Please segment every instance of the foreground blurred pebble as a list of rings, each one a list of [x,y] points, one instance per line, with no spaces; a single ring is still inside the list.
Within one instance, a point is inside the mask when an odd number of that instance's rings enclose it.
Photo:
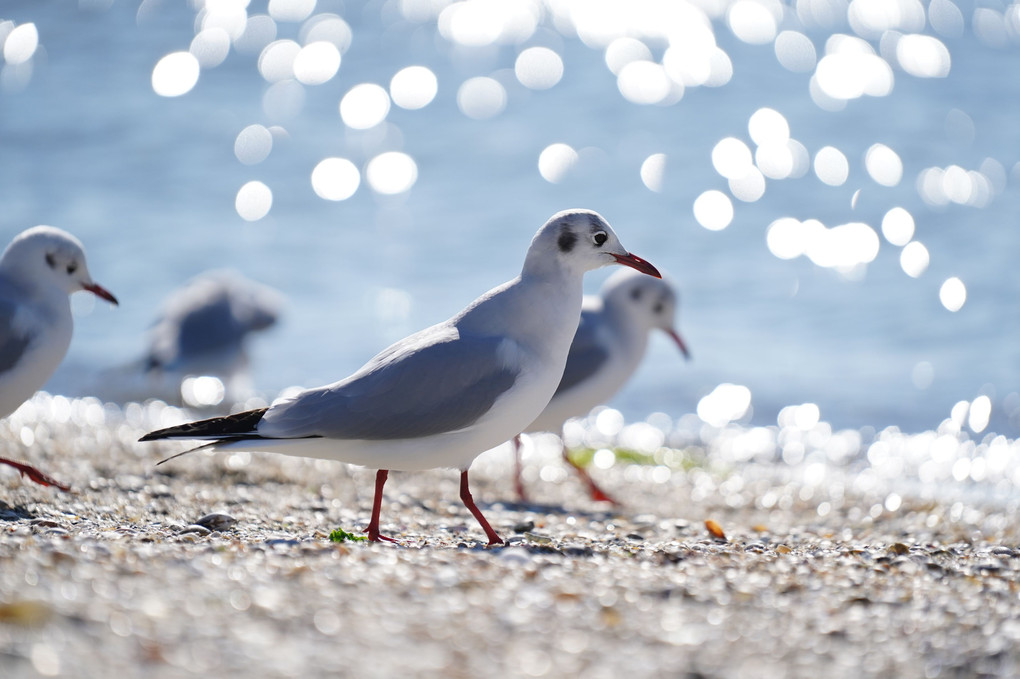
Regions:
[[[114,304],[118,303],[113,295],[93,281],[87,268],[83,246],[73,235],[54,227],[36,226],[17,235],[0,256],[0,418],[9,415],[46,383],[63,359],[70,345],[73,327],[69,295],[80,290],[86,290]],[[30,466],[1,457],[0,463],[10,465],[40,484],[68,490],[66,486]]]
[[[683,339],[674,328],[678,298],[674,285],[664,280],[641,275],[631,270],[621,270],[608,279],[597,296],[585,296],[580,323],[571,345],[563,376],[553,398],[539,417],[527,428],[527,432],[561,432],[564,424],[570,418],[585,415],[597,406],[607,403],[635,372],[645,353],[651,329],[660,329],[673,339],[685,357],[689,359],[689,352]],[[578,472],[588,487],[592,498],[598,501],[617,503],[598,486],[585,469],[570,459],[566,445],[562,449],[563,458]],[[521,477],[521,441],[519,436],[513,439],[515,459],[515,488],[520,501],[527,500]]]
[[[216,449],[259,450],[341,461],[377,469],[372,515],[367,531],[370,541],[391,540],[379,533],[382,491],[390,469],[413,471],[440,467],[461,469],[460,497],[486,533],[489,545],[503,543],[476,506],[468,485],[468,468],[477,455],[516,435],[535,419],[552,397],[563,371],[571,341],[580,318],[583,274],[591,270],[617,262],[658,277],[655,267],[626,251],[605,219],[588,210],[568,210],[555,215],[538,231],[528,250],[521,275],[483,295],[456,316],[395,343],[346,380],[301,392],[265,408],[168,428],[148,434],[140,440],[175,439],[206,439]]]

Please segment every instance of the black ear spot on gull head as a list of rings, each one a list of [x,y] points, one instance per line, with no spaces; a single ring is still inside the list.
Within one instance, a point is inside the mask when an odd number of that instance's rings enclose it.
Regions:
[[[576,243],[578,237],[568,228],[564,228],[560,234],[557,243],[560,251],[566,253],[571,251]]]

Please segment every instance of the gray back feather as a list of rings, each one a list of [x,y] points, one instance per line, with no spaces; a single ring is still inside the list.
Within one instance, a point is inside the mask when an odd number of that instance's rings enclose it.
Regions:
[[[423,437],[457,430],[473,425],[516,380],[518,372],[504,365],[499,356],[500,337],[460,337],[424,346],[404,353],[398,344],[374,358],[367,370],[336,384],[304,392],[283,406],[278,418],[271,412],[260,432],[269,436],[321,436],[344,439],[385,440]]]

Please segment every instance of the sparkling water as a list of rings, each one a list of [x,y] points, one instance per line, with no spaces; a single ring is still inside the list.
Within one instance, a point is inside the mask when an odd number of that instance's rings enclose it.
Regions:
[[[629,420],[677,421],[694,413],[701,423],[878,429],[935,430],[947,417],[978,438],[992,431],[1014,438],[1020,429],[1020,77],[1020,4],[913,0],[720,0],[616,2],[516,0],[341,2],[306,0],[81,1],[74,4],[7,0],[0,8],[0,234],[4,240],[39,222],[66,228],[84,240],[95,279],[118,295],[123,306],[113,310],[76,295],[77,328],[70,354],[48,390],[71,395],[94,393],[105,371],[138,358],[162,299],[187,279],[210,268],[234,268],[285,293],[289,302],[280,326],[253,343],[253,382],[268,399],[289,385],[312,386],[342,378],[392,341],[453,314],[483,291],[517,274],[531,236],[549,215],[568,206],[597,209],[614,225],[626,246],[667,272],[681,289],[680,327],[694,358],[686,364],[667,337],[654,337],[642,368],[611,405]],[[589,274],[585,289],[594,293],[608,272]]]

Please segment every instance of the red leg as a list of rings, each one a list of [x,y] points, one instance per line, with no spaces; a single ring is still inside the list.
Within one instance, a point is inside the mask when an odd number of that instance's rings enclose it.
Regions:
[[[504,542],[495,532],[475,504],[471,495],[468,482],[468,470],[463,470],[461,476],[460,493],[460,497],[464,504],[468,508],[484,530],[489,540],[488,546],[505,544]]]
[[[4,458],[0,457],[0,463],[9,465],[18,470],[23,476],[27,476],[33,481],[44,486],[52,486],[64,491],[69,491],[70,487],[66,485],[62,484],[51,477],[31,466]]]
[[[619,502],[602,490],[591,477],[587,470],[576,463],[570,458],[567,447],[564,445],[562,449],[562,454],[565,461],[576,470],[584,483],[588,486],[590,494],[593,500],[597,501],[608,502],[615,506],[619,506]]]
[[[514,454],[515,463],[514,476],[514,484],[518,500],[523,503],[529,502],[523,485],[522,474],[521,448],[522,444],[521,436],[518,435],[513,438],[512,443]]]
[[[377,471],[375,486],[375,492],[371,519],[367,531],[369,540],[375,542],[383,541],[396,542],[396,540],[379,534],[379,524],[384,486],[388,476],[388,470],[381,469]]]

